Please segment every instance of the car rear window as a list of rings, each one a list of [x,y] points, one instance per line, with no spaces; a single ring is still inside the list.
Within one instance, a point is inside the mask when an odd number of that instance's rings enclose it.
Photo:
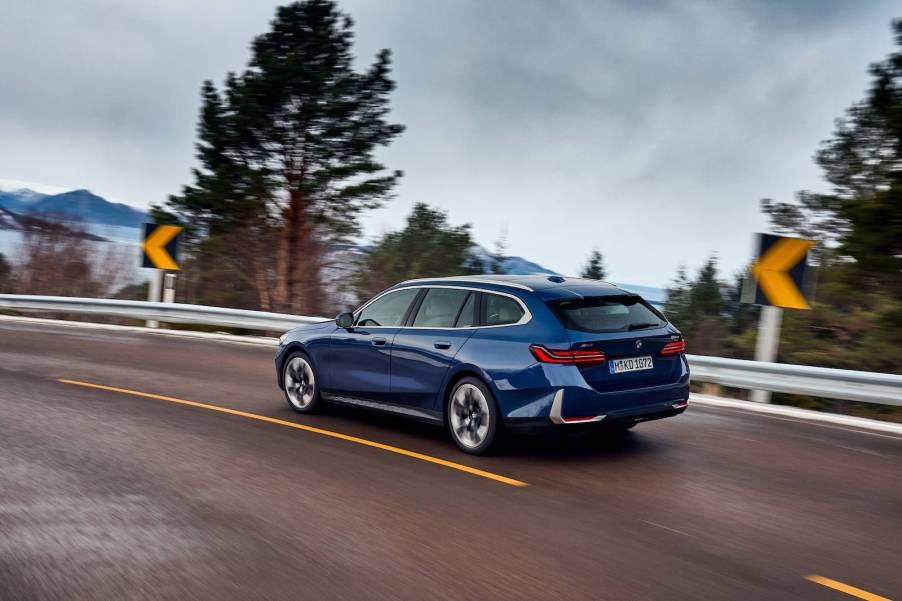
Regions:
[[[656,328],[667,324],[662,315],[637,296],[606,296],[563,300],[550,302],[549,305],[567,329],[589,332],[617,332]]]
[[[485,293],[485,316],[484,325],[489,326],[514,324],[520,321],[525,314],[523,309],[517,301],[509,297],[490,293]]]

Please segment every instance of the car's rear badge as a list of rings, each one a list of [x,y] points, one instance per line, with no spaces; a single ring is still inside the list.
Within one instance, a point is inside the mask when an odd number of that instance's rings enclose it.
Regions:
[[[635,344],[636,349],[638,350],[642,348],[642,344],[643,344],[641,340],[637,340]]]

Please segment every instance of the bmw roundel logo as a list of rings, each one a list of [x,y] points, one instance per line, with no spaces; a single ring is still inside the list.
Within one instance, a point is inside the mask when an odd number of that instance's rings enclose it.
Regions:
[[[637,350],[642,348],[642,342],[641,340],[637,340],[635,344],[635,346]]]

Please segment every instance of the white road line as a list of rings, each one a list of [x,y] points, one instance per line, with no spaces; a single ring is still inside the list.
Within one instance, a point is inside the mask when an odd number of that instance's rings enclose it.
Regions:
[[[691,537],[693,536],[683,531],[660,524],[652,521],[646,520],[639,520],[642,522],[652,526],[673,532],[687,537]]]
[[[844,415],[823,412],[778,405],[758,403],[697,394],[690,394],[690,412],[692,403],[705,406],[734,409],[766,415],[774,418],[789,421],[822,422],[817,425],[827,426],[864,434],[879,435],[874,432],[885,432],[897,436],[881,435],[882,437],[897,439],[902,435],[902,424]]]

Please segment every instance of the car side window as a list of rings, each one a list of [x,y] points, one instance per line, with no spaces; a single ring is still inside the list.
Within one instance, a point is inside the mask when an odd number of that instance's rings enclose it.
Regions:
[[[478,326],[478,292],[471,291],[464,304],[456,320],[455,327],[462,328]]]
[[[495,325],[505,325],[519,322],[524,315],[524,310],[518,302],[509,297],[490,293],[486,293],[485,298],[485,321],[484,325],[488,326]]]
[[[366,306],[358,315],[355,325],[363,327],[368,326],[400,326],[411,303],[416,297],[419,292],[419,288],[406,288],[386,294]]]
[[[470,293],[468,290],[449,288],[430,288],[421,302],[413,323],[413,327],[436,327],[447,328],[454,327],[455,321],[465,301]]]

